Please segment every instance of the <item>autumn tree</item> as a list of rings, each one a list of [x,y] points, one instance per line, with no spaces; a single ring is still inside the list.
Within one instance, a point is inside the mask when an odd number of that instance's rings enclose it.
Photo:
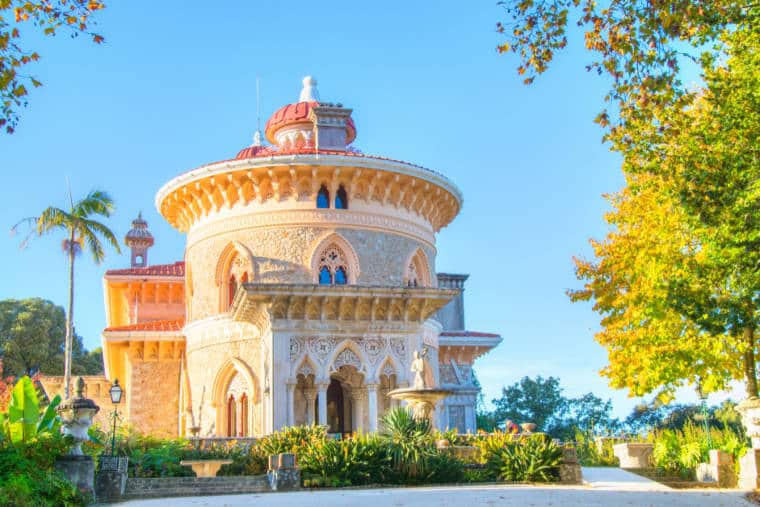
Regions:
[[[104,3],[98,0],[0,0],[0,104],[0,128],[4,128],[7,133],[12,133],[18,122],[18,110],[26,105],[30,87],[40,87],[42,83],[29,74],[24,73],[24,66],[40,59],[40,54],[22,44],[24,30],[32,28],[48,36],[54,36],[60,33],[67,33],[74,37],[85,35],[92,38],[95,43],[102,43],[103,37],[89,30],[93,13],[104,8]]]
[[[760,320],[760,165],[757,146],[760,139],[760,65],[758,61],[758,4],[721,0],[710,2],[666,1],[660,2],[553,0],[502,2],[510,19],[497,27],[506,40],[498,49],[516,53],[520,59],[519,73],[527,75],[527,83],[546,70],[558,51],[568,44],[568,22],[574,15],[592,58],[587,68],[607,76],[611,84],[607,98],[614,113],[603,110],[597,118],[613,150],[622,154],[627,186],[609,199],[614,210],[606,216],[612,230],[603,241],[593,242],[594,259],[576,259],[576,275],[585,282],[583,289],[570,292],[573,300],[591,300],[602,317],[602,328],[595,338],[609,350],[609,365],[603,372],[615,387],[626,387],[633,396],[656,391],[666,401],[679,386],[700,382],[706,392],[726,388],[731,380],[745,380],[748,398],[757,397],[756,336]],[[681,70],[686,61],[702,69],[703,86],[685,87]]]

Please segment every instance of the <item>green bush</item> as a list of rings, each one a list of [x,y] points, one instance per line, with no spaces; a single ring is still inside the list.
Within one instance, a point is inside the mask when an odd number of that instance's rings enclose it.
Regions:
[[[619,465],[619,459],[615,456],[613,447],[616,441],[608,438],[603,440],[601,451],[597,445],[593,433],[576,430],[574,446],[576,450],[579,462],[582,466],[607,467],[614,467]]]
[[[383,483],[387,481],[391,467],[391,458],[386,447],[378,437],[373,435],[356,435],[352,437],[340,440],[331,440],[327,439],[313,442],[300,450],[299,462],[305,477],[315,478],[320,477],[324,480],[334,479],[344,485],[362,485]]]
[[[72,484],[52,468],[56,458],[66,453],[71,445],[70,440],[58,434],[40,435],[33,441],[20,445],[11,445],[7,443],[0,445],[0,506],[27,507],[36,507],[81,506],[86,504],[88,499]]]
[[[729,427],[722,429],[713,427],[709,429],[709,435],[702,426],[687,422],[682,430],[674,429],[666,429],[654,431],[650,436],[650,440],[653,444],[653,455],[654,465],[665,473],[688,478],[693,478],[697,464],[709,461],[709,449],[720,449],[734,456],[734,463],[738,463],[740,457],[744,455],[749,446],[746,437],[737,433]]]
[[[508,434],[494,434],[481,440],[482,458],[486,467],[487,476],[493,480],[498,480],[524,482],[552,482],[559,480],[559,468],[562,458],[562,449],[547,436],[543,434],[537,434],[515,437]]]

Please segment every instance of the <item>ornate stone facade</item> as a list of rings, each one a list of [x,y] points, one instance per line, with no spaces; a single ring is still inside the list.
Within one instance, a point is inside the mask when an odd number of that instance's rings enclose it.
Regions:
[[[472,382],[471,365],[475,358],[500,342],[498,335],[481,335],[474,349],[466,336],[441,338],[452,331],[441,327],[442,315],[462,311],[461,288],[439,283],[435,270],[435,233],[452,221],[461,207],[461,195],[455,185],[438,173],[404,162],[364,155],[346,145],[357,135],[350,108],[314,101],[316,81],[310,79],[303,95],[312,99],[288,105],[273,114],[265,131],[271,146],[256,144],[242,150],[236,158],[199,167],[171,180],[159,190],[155,205],[168,222],[188,236],[183,262],[165,266],[145,266],[135,263],[147,258],[147,242],[141,242],[130,269],[108,271],[105,277],[108,325],[103,335],[107,377],[120,379],[128,396],[127,416],[129,423],[149,433],[214,436],[256,436],[290,424],[325,423],[331,432],[376,431],[383,413],[396,405],[385,393],[408,384],[411,352],[424,346],[428,385],[454,386],[456,393],[438,415],[440,427],[453,426],[474,432],[474,406],[477,390]],[[140,230],[147,234],[147,224],[139,218]]]

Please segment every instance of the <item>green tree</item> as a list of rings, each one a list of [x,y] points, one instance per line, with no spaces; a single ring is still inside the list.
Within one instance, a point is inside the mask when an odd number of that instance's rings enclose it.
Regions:
[[[36,298],[22,300],[0,300],[0,351],[2,355],[4,374],[17,376],[32,375],[40,371],[44,365],[50,365],[52,359],[62,352],[65,333],[65,315],[63,309],[49,301]]]
[[[582,290],[570,292],[572,300],[594,300],[596,310],[603,315],[602,329],[595,338],[608,349],[610,364],[603,372],[615,387],[626,387],[634,396],[656,391],[667,402],[679,385],[700,383],[706,393],[726,388],[731,380],[744,380],[748,398],[758,397],[755,333],[760,325],[760,188],[760,162],[757,148],[760,137],[760,68],[760,36],[756,29],[727,34],[728,57],[720,63],[708,58],[704,63],[706,85],[687,108],[673,106],[659,112],[659,123],[629,131],[629,143],[623,157],[628,186],[611,199],[614,209],[606,218],[613,228],[603,242],[593,242],[595,260],[576,260],[576,275],[585,282]]]
[[[0,300],[0,355],[3,361],[3,374],[17,377],[39,373],[55,375],[63,374],[64,369],[65,315],[63,308],[48,301],[38,298],[32,298],[23,300]],[[98,348],[88,352],[83,345],[82,338],[75,334],[72,346],[72,369],[74,374],[87,375],[101,374],[103,370],[102,349]]]
[[[620,422],[612,416],[612,401],[603,399],[589,392],[577,398],[567,400],[567,414],[562,424],[564,437],[568,439],[572,438],[576,430],[587,432],[599,433],[603,432],[607,433],[616,432],[620,427]]]
[[[22,67],[41,58],[38,53],[25,48],[20,41],[24,27],[34,28],[47,36],[53,36],[65,30],[73,37],[83,34],[90,36],[95,43],[102,43],[103,37],[88,30],[88,24],[93,13],[105,7],[103,3],[97,0],[0,0],[0,128],[4,128],[7,133],[12,133],[18,121],[18,108],[25,106],[29,87],[41,86],[41,82],[31,76],[19,73]]]
[[[114,209],[113,201],[107,193],[95,189],[76,203],[70,195],[70,207],[68,211],[55,207],[48,207],[38,216],[24,221],[34,223],[35,227],[31,234],[42,236],[54,231],[64,230],[66,236],[62,244],[63,250],[69,260],[69,294],[64,353],[64,394],[68,400],[71,374],[72,342],[74,334],[73,323],[74,295],[74,274],[75,258],[86,247],[96,263],[101,263],[106,255],[102,239],[120,253],[119,244],[114,234],[106,225],[91,218],[94,215],[110,217]],[[22,248],[27,244],[28,237],[22,243]]]
[[[748,398],[757,397],[756,335],[760,322],[760,168],[757,145],[760,134],[759,4],[732,0],[640,2],[615,0],[598,4],[590,0],[522,0],[501,2],[510,20],[497,26],[505,41],[498,49],[515,53],[520,59],[519,73],[526,74],[528,83],[548,68],[558,50],[567,46],[569,21],[574,17],[593,56],[587,68],[612,79],[606,100],[613,103],[613,115],[604,110],[597,117],[613,150],[622,154],[627,187],[612,197],[613,211],[607,218],[613,230],[603,242],[593,242],[595,260],[577,260],[576,275],[585,282],[583,290],[570,292],[573,300],[594,300],[596,310],[602,315],[602,331],[595,337],[609,351],[610,365],[602,371],[614,387],[627,388],[634,396],[655,392],[666,402],[678,386],[700,382],[706,392],[724,389],[731,380],[744,379]],[[681,70],[685,61],[701,69],[704,87],[685,86]]]
[[[550,433],[561,423],[567,408],[567,400],[562,394],[559,379],[554,377],[543,378],[540,374],[533,379],[527,376],[510,386],[502,388],[502,397],[491,400],[495,407],[493,416],[499,424],[509,420],[518,424],[529,422],[535,423],[539,430]]]

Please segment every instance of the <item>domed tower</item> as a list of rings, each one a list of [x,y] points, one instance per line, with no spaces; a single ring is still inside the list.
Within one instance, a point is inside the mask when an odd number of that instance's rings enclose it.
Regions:
[[[288,424],[325,423],[335,433],[377,429],[378,420],[392,405],[385,392],[409,384],[412,351],[427,347],[431,383],[439,382],[438,339],[442,327],[432,316],[460,291],[437,287],[435,234],[458,214],[463,198],[455,185],[442,175],[411,163],[363,154],[349,147],[358,134],[349,107],[320,100],[314,78],[306,77],[298,101],[284,106],[271,115],[264,128],[268,146],[257,142],[241,150],[235,158],[209,164],[177,176],[159,189],[155,206],[171,225],[188,235],[185,256],[185,351],[179,397],[184,428],[192,424],[201,435],[240,436],[265,434]]]
[[[148,265],[147,253],[149,248],[154,245],[154,238],[147,228],[149,224],[142,218],[141,211],[137,218],[132,221],[132,227],[125,236],[125,244],[131,251],[131,268],[137,268],[144,267]]]

